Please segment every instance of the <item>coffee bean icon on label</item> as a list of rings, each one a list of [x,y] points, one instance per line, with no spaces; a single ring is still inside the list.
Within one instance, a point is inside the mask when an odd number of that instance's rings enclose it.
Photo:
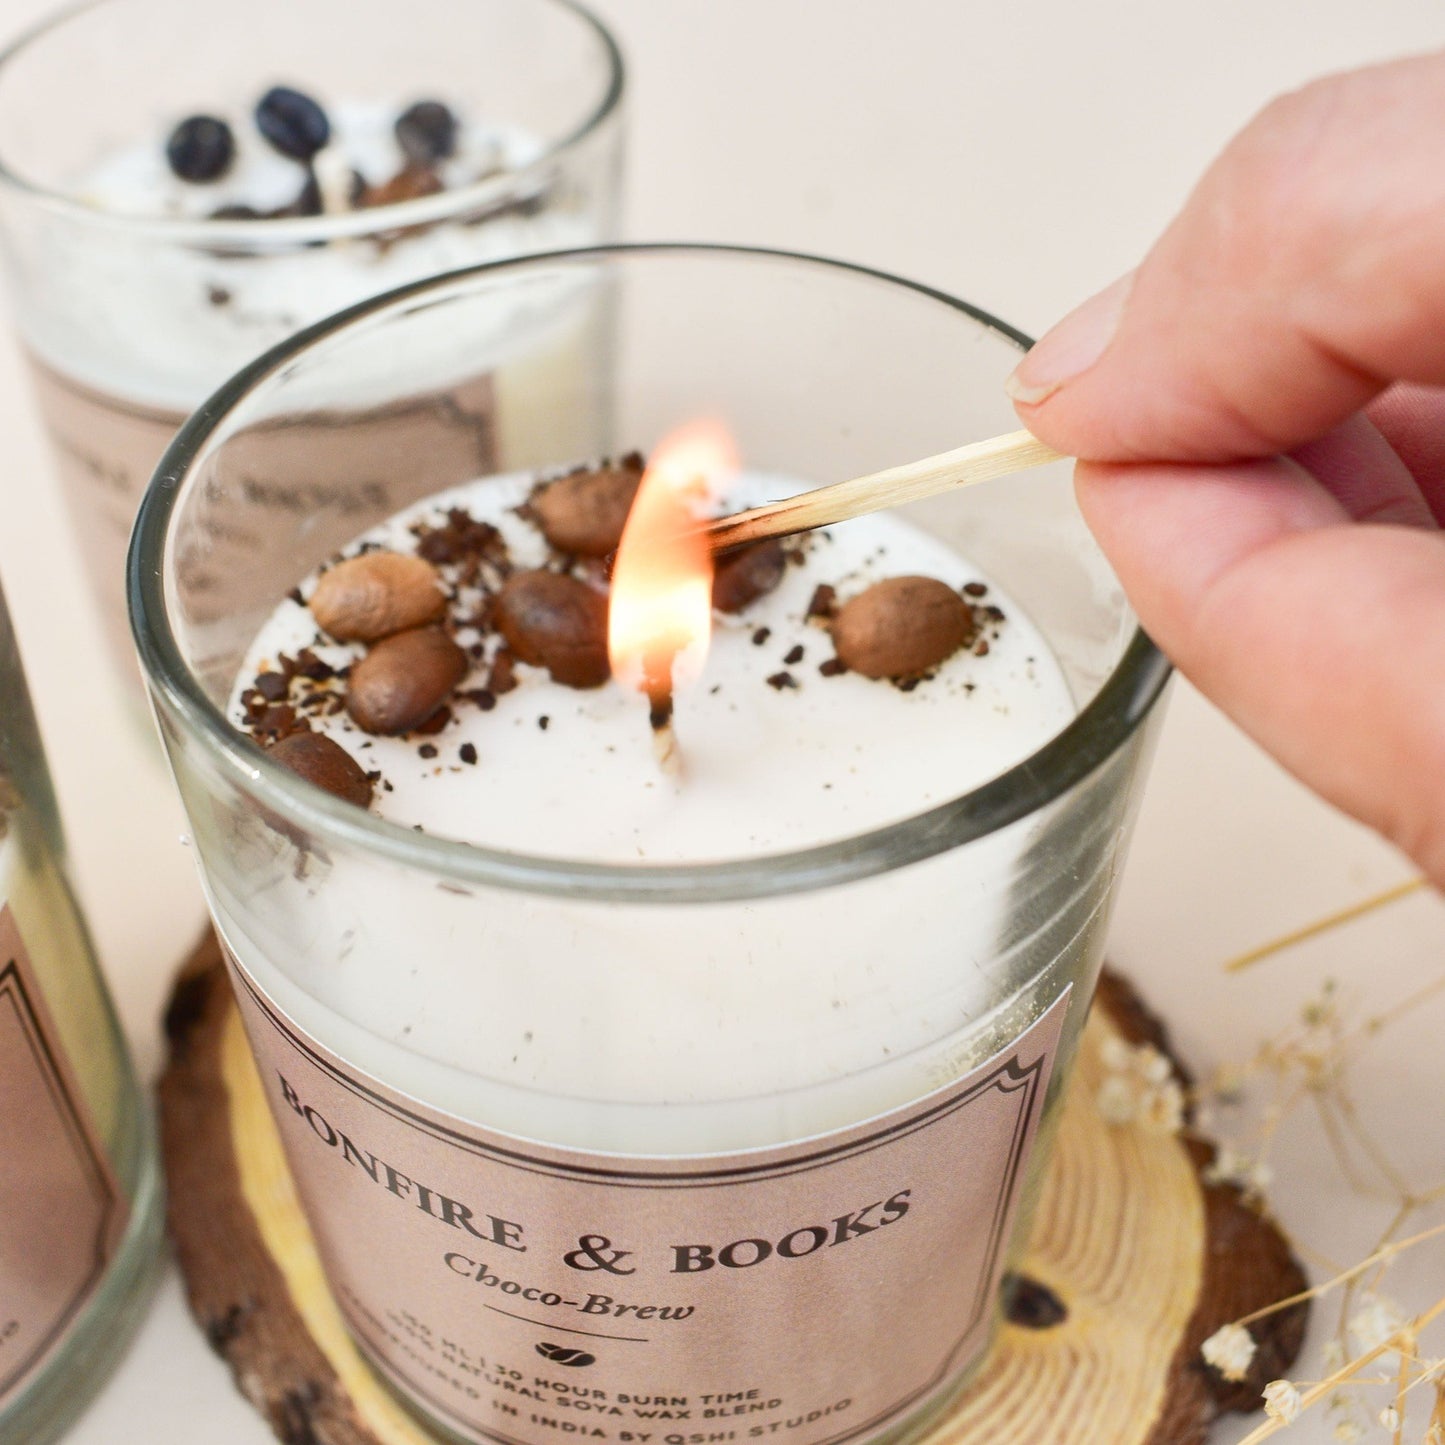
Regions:
[[[543,1342],[535,1345],[536,1353],[557,1364],[573,1367],[589,1366],[595,1363],[595,1356],[585,1350]]]

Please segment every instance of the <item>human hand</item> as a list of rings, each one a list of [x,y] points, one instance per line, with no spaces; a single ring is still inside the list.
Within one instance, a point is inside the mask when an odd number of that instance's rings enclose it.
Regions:
[[[1230,144],[1137,270],[1066,317],[1023,360],[1008,386],[1024,423],[1046,442],[1076,457],[1079,503],[1151,636],[1195,684],[1295,774],[1329,800],[1386,835],[1445,887],[1445,472],[1445,55],[1430,55],[1330,78],[1274,102]]]

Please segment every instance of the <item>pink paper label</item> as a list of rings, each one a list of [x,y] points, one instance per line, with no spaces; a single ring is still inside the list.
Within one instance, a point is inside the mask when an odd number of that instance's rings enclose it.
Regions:
[[[128,1208],[46,1008],[11,908],[0,902],[0,1120],[4,1121],[0,1144],[0,1408],[18,1393],[63,1339],[103,1277],[125,1228]]]
[[[570,1435],[628,1445],[723,1445],[776,1438],[800,1445],[829,1445],[875,1434],[941,1397],[987,1342],[1013,1216],[1068,1004],[1067,993],[1006,1050],[946,1088],[855,1126],[776,1148],[683,1157],[596,1155],[522,1140],[430,1109],[349,1066],[282,1016],[233,960],[241,1009],[282,1139],[338,1302],[363,1350],[397,1389],[465,1438],[542,1445]]]

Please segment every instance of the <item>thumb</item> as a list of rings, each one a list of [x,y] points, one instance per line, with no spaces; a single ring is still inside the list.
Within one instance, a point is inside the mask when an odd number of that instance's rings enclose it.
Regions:
[[[1270,105],[1223,153],[1137,271],[1079,308],[1039,341],[1010,379],[1009,390],[1030,430],[1063,452],[1093,460],[1223,461],[1283,452],[1323,433],[1397,379],[1434,384],[1445,382],[1445,120],[1445,53],[1400,61],[1319,81]]]

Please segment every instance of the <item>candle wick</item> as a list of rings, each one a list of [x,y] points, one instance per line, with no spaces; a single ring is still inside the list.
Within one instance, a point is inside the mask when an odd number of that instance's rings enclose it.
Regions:
[[[681,776],[682,758],[673,723],[673,652],[650,656],[644,660],[643,675],[644,690],[650,703],[649,720],[653,735],[654,749],[659,765],[668,776]]]

